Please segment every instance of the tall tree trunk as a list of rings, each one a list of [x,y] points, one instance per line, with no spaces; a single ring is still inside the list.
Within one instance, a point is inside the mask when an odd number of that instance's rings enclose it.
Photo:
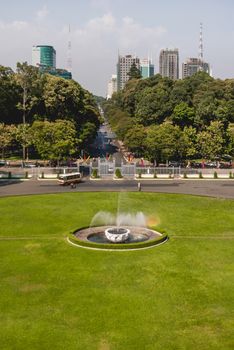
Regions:
[[[23,122],[24,126],[26,122],[26,103],[27,93],[26,88],[24,88],[23,95]],[[23,160],[27,159],[26,158],[26,148],[23,144]]]
[[[26,150],[25,146],[23,146],[22,151],[23,160],[27,159],[26,158]]]

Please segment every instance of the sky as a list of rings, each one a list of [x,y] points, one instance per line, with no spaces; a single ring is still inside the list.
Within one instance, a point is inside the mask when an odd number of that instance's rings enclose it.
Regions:
[[[234,0],[165,0],[57,0],[0,0],[0,65],[16,68],[16,63],[26,61],[31,65],[32,45],[52,45],[56,50],[57,68],[67,68],[67,50],[69,38],[69,24],[71,28],[70,40],[71,38],[72,70],[73,78],[92,93],[105,97],[107,92],[107,84],[112,74],[116,74],[116,65],[119,55],[131,54],[143,58],[152,57],[156,74],[158,70],[159,53],[162,48],[178,48],[180,57],[180,71],[182,62],[188,57],[197,57],[199,50],[199,38],[200,22],[203,22],[203,35],[204,59],[211,64],[213,76],[221,79],[234,78]]]

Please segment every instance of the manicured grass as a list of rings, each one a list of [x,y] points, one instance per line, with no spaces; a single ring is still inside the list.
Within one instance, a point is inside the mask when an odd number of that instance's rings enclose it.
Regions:
[[[233,294],[234,201],[228,200],[177,195],[134,193],[70,193],[66,194],[0,198],[1,225],[0,230],[1,282],[0,305],[0,349],[29,349],[112,350],[150,349],[174,350],[193,349],[232,350],[234,345]],[[121,211],[142,211],[147,215],[152,226],[165,230],[170,237],[169,241],[161,246],[142,251],[120,252],[92,251],[71,246],[66,241],[66,234],[80,227],[88,226],[94,214],[100,210],[116,212],[117,208]]]

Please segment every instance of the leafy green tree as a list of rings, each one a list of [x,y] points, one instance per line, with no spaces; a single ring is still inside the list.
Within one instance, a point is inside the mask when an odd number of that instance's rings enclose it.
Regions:
[[[134,125],[136,126],[132,126],[132,128],[128,130],[124,139],[124,143],[128,148],[130,151],[134,152],[137,156],[141,156],[144,154],[145,146],[146,131],[144,127],[141,125]]]
[[[14,135],[15,129],[14,125],[7,125],[3,123],[0,123],[0,144],[1,154],[1,158],[4,159],[5,154],[5,150],[10,146],[14,138]]]
[[[172,123],[178,125],[182,128],[184,128],[186,126],[194,125],[194,122],[195,112],[193,107],[189,107],[187,103],[186,102],[182,102],[176,106],[173,111],[173,113],[171,117]]]
[[[163,86],[155,88],[146,87],[138,98],[138,103],[137,101],[135,115],[139,123],[140,123],[146,126],[150,125],[155,123],[158,124],[162,123],[165,119],[167,117],[171,114],[169,100],[169,92]]]
[[[83,149],[87,148],[92,142],[95,139],[96,135],[96,126],[94,123],[88,122],[84,124],[83,125],[79,133],[79,138],[80,146]]]
[[[17,63],[17,72],[15,76],[15,79],[20,88],[22,97],[21,102],[19,102],[17,106],[20,111],[22,111],[23,114],[22,121],[24,125],[26,122],[26,118],[29,113],[37,103],[40,95],[41,95],[40,82],[40,74],[38,68],[28,65],[27,62],[22,63]]]
[[[170,94],[170,98],[171,108],[172,110],[178,105],[183,102],[190,106],[192,105],[192,93],[191,88],[187,82],[187,81],[188,80],[185,79],[181,80],[175,81],[171,89]]]
[[[133,125],[133,118],[130,117],[129,113],[125,112],[118,108],[109,105],[105,105],[104,110],[105,108],[105,115],[107,118],[110,124],[112,129],[116,134],[119,139],[123,141],[124,138],[127,132]]]
[[[31,128],[30,124],[26,124],[18,124],[15,130],[15,138],[23,148],[23,160],[28,159],[29,157],[28,149],[33,143],[33,137]]]
[[[124,140],[126,135],[131,128],[132,128],[134,124],[133,122],[133,118],[126,116],[124,112],[122,112],[121,115],[123,114],[123,116],[119,119],[117,123],[113,129],[118,137],[118,139],[123,141]]]
[[[218,156],[220,156],[223,152],[224,147],[225,143],[225,136],[223,126],[221,122],[219,121],[214,121],[203,131],[202,131],[197,135],[197,139],[199,151],[202,157],[204,158],[213,159]]]
[[[125,87],[122,92],[122,103],[123,109],[131,115],[133,116],[135,112],[136,98],[136,88],[139,82],[139,80],[135,79],[131,79],[126,83]]]
[[[198,153],[197,144],[197,130],[194,128],[190,126],[191,127],[185,127],[183,130],[183,135],[185,146],[185,156],[187,159],[191,159],[195,157]]]
[[[127,74],[129,78],[129,80],[134,79],[141,79],[142,77],[140,70],[138,69],[135,63],[136,62],[134,62],[131,67],[128,73]]]
[[[57,160],[57,162],[70,156],[74,154],[77,150],[78,145],[78,141],[76,137],[76,130],[75,126],[73,122],[68,120],[56,120],[55,122],[41,121],[35,121],[32,126],[33,137],[34,139],[34,144],[38,152],[43,159]]]
[[[100,115],[95,100],[88,91],[84,90],[78,83],[73,80],[67,80],[54,76],[46,75],[44,87],[43,97],[46,109],[46,115],[48,120],[53,121],[57,119],[66,119],[74,121],[78,132],[84,129],[83,123],[84,125],[88,122],[93,123],[96,127],[96,132],[100,124]]]
[[[146,144],[147,152],[151,160],[155,160],[158,162],[163,161],[167,161],[171,159],[178,159],[182,158],[185,152],[185,144],[182,132],[178,126],[174,126],[169,123],[164,123],[160,125],[155,125],[149,128],[147,133]]]
[[[20,101],[20,97],[19,90],[15,81],[14,77],[14,73],[12,69],[8,67],[6,67],[0,66],[0,122],[7,124],[17,123],[19,118],[18,117],[19,112],[16,108],[17,103]]]

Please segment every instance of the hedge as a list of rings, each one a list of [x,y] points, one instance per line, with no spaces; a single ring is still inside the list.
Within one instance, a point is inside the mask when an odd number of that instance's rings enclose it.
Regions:
[[[165,234],[161,234],[163,235],[155,238],[155,239],[142,242],[130,243],[123,243],[111,244],[113,243],[108,244],[98,243],[89,241],[85,241],[81,240],[72,233],[69,233],[68,236],[69,240],[73,243],[79,246],[86,247],[101,249],[118,249],[116,250],[125,249],[139,249],[156,245],[160,243],[162,243],[168,240],[168,236]]]

